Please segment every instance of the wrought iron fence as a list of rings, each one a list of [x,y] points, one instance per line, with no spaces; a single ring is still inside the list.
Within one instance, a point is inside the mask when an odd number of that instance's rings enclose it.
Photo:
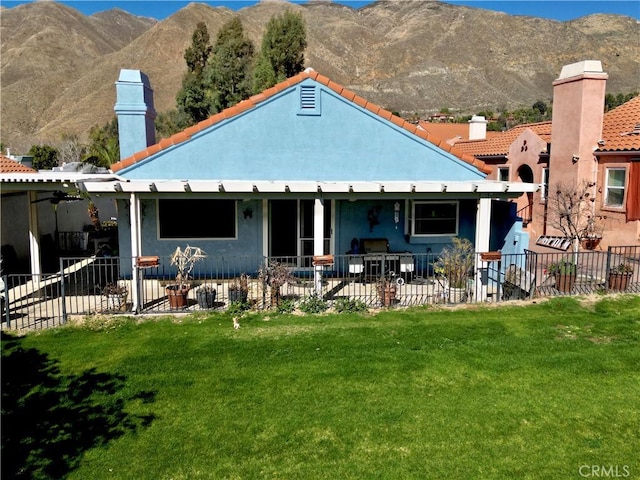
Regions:
[[[342,299],[356,300],[368,307],[384,307],[481,302],[498,302],[547,296],[616,292],[640,293],[640,246],[610,247],[607,251],[587,251],[576,253],[538,253],[531,251],[515,255],[493,253],[474,253],[473,267],[466,272],[462,282],[452,283],[453,273],[437,267],[438,254],[388,253],[311,257],[236,257],[210,256],[196,264],[187,288],[175,290],[176,272],[169,258],[159,258],[157,262],[141,263],[137,259],[117,257],[63,258],[60,262],[60,271],[54,275],[6,275],[2,292],[2,328],[32,329],[60,325],[70,316],[85,316],[95,314],[189,312],[201,310],[225,309],[238,302],[247,308],[268,309],[285,300],[299,305],[312,297],[320,298],[331,305]]]

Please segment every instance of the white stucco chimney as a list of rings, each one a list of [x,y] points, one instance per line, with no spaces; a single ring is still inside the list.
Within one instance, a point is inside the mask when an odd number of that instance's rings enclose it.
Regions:
[[[116,84],[116,102],[114,109],[118,119],[120,154],[120,159],[124,159],[142,150],[155,143],[155,132],[154,121],[156,114],[154,107],[153,94],[148,77],[139,70],[122,69]]]
[[[473,115],[469,123],[469,140],[482,140],[486,139],[486,134],[488,121],[482,116]]]

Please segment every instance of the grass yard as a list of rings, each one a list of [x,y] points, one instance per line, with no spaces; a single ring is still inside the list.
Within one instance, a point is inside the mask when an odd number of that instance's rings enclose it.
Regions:
[[[96,319],[81,327],[66,327],[20,337],[2,336],[2,478],[132,479],[572,479],[603,477],[640,478],[640,296],[601,297],[592,303],[564,297],[529,305],[461,309],[423,308],[366,315],[355,314],[308,316],[251,314],[241,319],[241,329],[234,330],[228,313],[141,321],[121,317],[110,321]]]

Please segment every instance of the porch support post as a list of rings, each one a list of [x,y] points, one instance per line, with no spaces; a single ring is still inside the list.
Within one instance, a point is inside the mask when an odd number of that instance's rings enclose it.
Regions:
[[[40,240],[38,217],[38,208],[36,203],[34,203],[37,198],[37,192],[33,191],[29,191],[27,196],[28,206],[29,234],[30,262],[31,271],[35,281],[36,277],[39,281],[39,276],[42,272],[41,263]]]
[[[140,199],[136,193],[131,193],[130,198],[130,221],[131,243],[131,253],[132,257],[131,261],[132,273],[132,309],[134,313],[139,313],[142,309],[142,297],[141,293],[142,283],[141,271],[137,267],[137,257],[141,255],[141,218]]]
[[[491,198],[479,198],[478,203],[476,225],[475,248],[476,253],[475,262],[476,275],[474,288],[475,301],[482,302],[487,301],[488,279],[488,263],[481,260],[479,252],[485,252],[489,251],[489,245],[491,225]]]
[[[28,191],[27,199],[28,203],[29,240],[31,276],[33,292],[39,292],[42,276],[42,269],[40,243],[39,225],[38,220],[38,208],[36,203],[34,203],[37,198],[37,192],[33,191]],[[5,300],[9,302],[8,292],[5,292]],[[5,290],[9,286],[5,285]],[[7,310],[9,310],[9,306],[6,306]],[[55,239],[56,244],[57,246],[57,239]],[[8,312],[6,317],[9,318]]]
[[[314,229],[313,252],[314,256],[319,256],[324,254],[324,200],[320,197],[316,197],[314,204]],[[314,265],[314,283],[316,295],[321,295],[322,287],[322,279],[323,265]]]
[[[262,254],[265,259],[269,256],[269,202],[267,199],[263,199],[262,202]]]

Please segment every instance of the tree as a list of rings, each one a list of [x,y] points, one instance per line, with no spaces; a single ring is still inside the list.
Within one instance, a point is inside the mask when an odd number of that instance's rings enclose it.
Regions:
[[[57,149],[49,145],[32,145],[27,155],[33,156],[33,168],[40,170],[50,170],[54,167],[58,166],[58,159],[59,153]]]
[[[255,65],[254,71],[253,92],[258,93],[276,84],[277,83],[275,71],[268,58],[262,55],[259,55]]]
[[[605,112],[617,107],[637,96],[638,96],[638,91],[625,94],[619,93],[616,95],[609,93],[605,94]]]
[[[159,140],[170,137],[172,135],[183,130],[189,126],[190,120],[185,112],[175,109],[160,113],[156,116],[155,120],[156,138]]]
[[[532,109],[537,111],[543,116],[545,115],[548,109],[547,105],[546,105],[543,101],[539,100],[533,104]]]
[[[101,127],[95,126],[91,128],[89,135],[91,142],[88,148],[88,154],[84,161],[95,165],[108,168],[113,164],[119,161],[120,157],[119,149],[118,126],[117,118],[114,116],[111,120]]]
[[[186,49],[184,56],[188,70],[183,77],[181,90],[177,94],[176,98],[178,109],[185,114],[189,121],[189,125],[196,123],[205,119],[210,115],[211,107],[211,100],[207,94],[207,90],[204,79],[204,73],[212,48],[210,44],[210,38],[205,22],[199,22],[196,27],[192,35],[192,45]]]
[[[202,75],[205,69],[213,47],[210,44],[210,37],[205,22],[199,22],[196,27],[192,35],[192,45],[185,50],[184,58],[187,64],[188,72],[195,75]]]
[[[596,209],[594,188],[596,183],[583,181],[575,185],[567,183],[558,183],[549,191],[548,200],[548,224],[557,229],[567,238],[571,239],[574,252],[578,252],[581,240],[591,238],[601,238],[604,229],[602,223],[607,217]]]
[[[223,25],[218,34],[217,39],[204,74],[205,83],[212,92],[212,113],[219,111],[236,104],[250,96],[252,84],[251,69],[253,61],[254,49],[253,43],[245,36],[241,22],[237,17]]]
[[[77,134],[62,133],[59,151],[59,155],[61,163],[81,162],[87,154],[87,146],[81,143]]]
[[[257,93],[304,70],[304,51],[307,45],[305,23],[301,14],[287,10],[280,16],[275,16],[270,19],[266,27],[266,31],[262,40],[260,55],[254,77],[254,93]],[[274,76],[271,76],[267,63],[271,66]],[[273,83],[262,83],[274,78]]]

